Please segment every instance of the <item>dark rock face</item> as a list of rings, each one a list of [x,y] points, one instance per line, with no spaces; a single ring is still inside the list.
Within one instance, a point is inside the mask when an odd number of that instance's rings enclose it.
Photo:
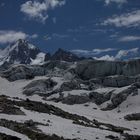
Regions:
[[[2,113],[10,115],[25,115],[23,111],[21,111],[19,107],[15,107],[14,104],[10,104],[12,103],[8,101],[6,96],[0,96],[0,111],[1,109],[0,113]]]
[[[136,113],[134,114],[129,114],[125,116],[124,115],[124,119],[128,120],[129,121],[135,121],[133,120],[138,121],[140,120],[140,113]]]
[[[20,138],[13,136],[8,135],[0,133],[0,140],[20,140]]]
[[[109,87],[122,87],[130,85],[134,83],[140,82],[140,75],[134,76],[127,76],[121,75],[117,75],[115,76],[111,76],[96,78],[90,80],[91,83],[97,84]]]
[[[119,62],[113,61],[115,62],[105,61],[88,60],[86,60],[78,62],[77,67],[76,66],[75,70],[79,77],[85,80],[91,79],[94,78],[110,76],[115,75],[116,75],[133,76],[139,74],[140,74],[140,59],[136,59],[138,60],[134,60],[125,62]]]
[[[105,77],[103,80],[103,84],[104,86],[117,87],[122,87],[130,85],[136,81],[137,80],[133,77],[124,76],[120,75],[122,76],[109,77]]]
[[[13,81],[23,79],[30,79],[34,78],[34,76],[31,69],[27,67],[24,65],[17,65],[19,66],[15,66],[11,67],[7,70],[3,72],[2,72],[1,76],[9,80],[9,81]]]
[[[46,53],[45,58],[44,62],[45,60],[45,62],[51,59],[51,54],[50,53]]]
[[[27,41],[23,40],[22,41],[21,39],[17,41],[16,44],[10,46],[9,51],[9,53],[8,58],[9,58],[8,62],[11,64],[15,63],[16,62],[22,64],[29,64],[31,63],[31,59],[35,59],[38,53],[42,52],[37,48],[28,43]]]
[[[35,94],[39,94],[37,95],[41,94],[45,94],[43,95],[47,94],[47,92],[52,90],[55,85],[57,85],[57,83],[50,79],[45,79],[41,80],[37,80],[30,83],[25,87],[24,88],[23,94],[27,95],[28,96],[34,95]]]
[[[130,135],[126,133],[122,135],[126,138],[123,140],[140,140],[140,136],[138,135]]]
[[[117,94],[115,94],[111,97],[110,101],[111,99],[111,103],[109,104],[107,104],[109,105],[105,108],[101,110],[111,110],[119,106],[122,102],[126,100],[129,95],[135,92],[139,92],[137,91],[137,87],[136,87],[132,85],[132,86],[127,89],[122,91]]]
[[[70,52],[66,51],[65,51],[62,49],[57,49],[59,50],[55,52],[55,53],[51,58],[51,60],[59,60],[63,61],[72,62],[81,60],[78,56]]]
[[[68,97],[64,98],[62,101],[62,103],[70,105],[79,104],[88,103],[86,102],[90,101],[89,97],[85,95],[84,97],[84,95],[80,96],[76,95],[68,95]]]
[[[91,92],[89,95],[90,100],[94,102],[98,105],[99,105],[109,100],[110,100],[111,96],[113,92],[112,90],[111,92],[109,92],[105,94],[101,94],[97,92]]]
[[[80,85],[81,84],[77,82],[79,81],[74,80],[73,81],[65,82],[61,85],[60,90],[61,91],[69,91],[79,89],[81,89]]]
[[[60,69],[64,70],[68,69],[71,64],[71,63],[59,61],[57,60],[53,60],[48,62],[44,64],[43,63],[43,67],[47,70],[54,70],[55,66],[56,67]]]

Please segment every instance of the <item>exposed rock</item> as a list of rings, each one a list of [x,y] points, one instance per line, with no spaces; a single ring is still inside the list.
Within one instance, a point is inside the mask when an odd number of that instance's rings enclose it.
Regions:
[[[79,89],[81,89],[80,83],[76,80],[71,80],[73,81],[65,82],[63,83],[60,88],[60,91],[69,91]]]
[[[43,79],[41,80],[36,80],[30,83],[25,87],[24,88],[23,94],[28,95],[26,96],[31,96],[35,94],[39,95],[44,94],[44,95],[48,93],[48,91],[51,91],[55,85],[56,85],[58,84],[51,79]]]
[[[37,55],[38,54],[42,51],[38,50],[40,49],[31,44],[28,41],[20,39],[19,40],[4,49],[2,53],[3,55],[0,61],[4,63],[3,64],[8,62],[10,64],[30,64],[32,59],[35,59]]]
[[[68,95],[67,97],[63,98],[62,103],[70,105],[77,104],[81,104],[86,103],[90,101],[89,97],[85,95],[86,96],[82,95],[80,96],[78,95]]]
[[[58,51],[54,52],[56,53],[50,58],[53,60],[59,60],[63,61],[72,62],[81,60],[81,58],[80,58],[76,55],[68,51],[64,51],[63,49],[59,48]]]
[[[110,61],[103,61],[91,60],[87,60],[81,61],[77,63],[77,67],[75,69],[76,72],[80,78],[85,79],[90,79],[99,77],[103,77],[117,75],[132,76],[140,74],[140,59],[136,59],[138,60],[126,61],[112,61],[114,62]]]
[[[99,105],[109,100],[110,100],[111,97],[113,93],[113,91],[110,92],[102,94],[104,93],[92,92],[89,94],[89,98],[92,99],[90,100],[96,103],[98,105]]]
[[[12,136],[1,133],[0,134],[0,140],[19,140],[21,139],[15,136]]]
[[[2,126],[17,132],[24,134],[24,135],[28,136],[29,139],[34,140],[71,140],[69,139],[65,139],[62,137],[60,137],[54,134],[52,135],[48,135],[41,133],[40,132],[40,131],[35,128],[33,130],[33,127],[29,126],[27,126],[27,125],[23,123],[19,123],[15,121],[11,121],[3,119],[1,119],[0,122],[0,126]],[[17,139],[5,139],[8,140],[19,140]],[[2,140],[4,140],[3,138]]]
[[[2,72],[1,76],[9,80],[9,81],[13,81],[23,79],[30,79],[34,78],[34,76],[31,69],[28,67],[24,65],[19,65],[17,66],[13,66],[11,67],[7,70],[3,72]]]
[[[9,100],[8,101],[6,96],[0,96],[0,113],[2,113],[12,115],[25,115],[23,111],[21,111],[19,107],[14,106],[14,104],[11,104],[11,103]]]
[[[132,120],[139,121],[140,119],[140,113],[136,113],[132,114],[129,114],[125,116],[124,115],[124,119],[128,120],[129,121],[134,121]]]
[[[107,107],[101,110],[111,110],[119,106],[122,102],[126,100],[129,95],[138,90],[137,89],[136,87],[132,85],[133,86],[131,86],[124,90],[119,93],[115,94],[114,93],[112,97],[111,95],[111,103],[107,105]]]
[[[140,136],[138,135],[131,135],[126,133],[122,135],[125,137],[124,140],[140,140]]]
[[[106,77],[101,81],[103,81],[102,85],[103,83],[103,86],[116,87],[122,87],[130,85],[133,83],[135,83],[136,78],[132,77],[130,77],[121,75],[119,76],[110,77],[112,76],[108,77]]]

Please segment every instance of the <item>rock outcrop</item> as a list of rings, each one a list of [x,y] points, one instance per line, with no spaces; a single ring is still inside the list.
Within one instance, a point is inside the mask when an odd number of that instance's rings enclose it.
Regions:
[[[140,74],[140,59],[136,59],[138,60],[124,61],[103,61],[91,60],[87,60],[81,61],[77,63],[77,68],[76,66],[75,70],[79,77],[86,80],[94,78],[110,76],[117,75],[132,76]]]
[[[28,96],[31,96],[35,94],[39,95],[43,95],[41,94],[46,95],[48,95],[46,94],[50,92],[48,91],[51,91],[56,84],[57,86],[57,83],[50,79],[43,79],[41,80],[36,80],[30,83],[25,87],[24,87],[23,91],[24,89],[23,94],[24,94]]]

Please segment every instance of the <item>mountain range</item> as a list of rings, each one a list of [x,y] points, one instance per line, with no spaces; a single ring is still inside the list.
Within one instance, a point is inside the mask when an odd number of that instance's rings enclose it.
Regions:
[[[140,59],[136,59],[127,61],[109,61],[81,58],[70,52],[59,48],[53,55],[43,52],[38,48],[24,40],[18,40],[17,42],[5,48],[0,51],[0,60],[1,64],[0,71],[0,140],[140,140]]]
[[[76,61],[83,59],[72,53],[68,51],[64,51],[64,50],[59,48],[56,52],[52,55],[49,53],[42,52],[39,48],[33,45],[27,41],[25,40],[19,39],[19,40],[5,48],[1,50],[0,51],[0,65],[7,63],[12,64],[40,64],[49,60],[59,60],[71,62]]]

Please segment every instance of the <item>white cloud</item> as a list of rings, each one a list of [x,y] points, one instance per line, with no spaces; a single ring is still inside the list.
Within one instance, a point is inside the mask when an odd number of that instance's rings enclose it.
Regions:
[[[122,59],[120,58],[125,57],[129,55],[133,55],[133,56],[137,54],[138,54],[138,52],[139,48],[132,48],[134,49],[124,50],[120,50],[115,57],[115,59]]]
[[[108,52],[116,50],[117,49],[111,48],[107,48],[103,49],[94,49],[91,51],[95,54],[98,54],[106,52]]]
[[[92,54],[92,51],[80,49],[74,49],[76,50],[71,50],[71,52],[76,53],[74,54],[81,55],[88,56]]]
[[[21,5],[21,10],[20,8],[21,12],[22,12],[26,15],[27,15],[29,19],[34,19],[40,21],[44,23],[48,17],[48,10],[53,9],[57,7],[60,7],[64,5],[65,4],[65,0],[45,0],[42,2],[41,2],[34,0],[36,1],[28,1]]]
[[[127,42],[136,41],[140,40],[140,36],[125,36],[120,38],[119,37],[119,42]]]
[[[115,16],[107,19],[107,20],[104,21],[103,25],[113,25],[117,27],[135,27],[140,25],[140,10],[137,10],[129,13],[123,14],[119,16]]]
[[[33,39],[38,37],[38,35],[37,34],[29,35],[21,31],[17,31],[7,30],[0,30],[0,44],[11,43],[12,43],[18,40],[19,39],[25,39],[29,38]]]
[[[126,1],[128,0],[105,0],[105,4],[108,5],[112,3],[117,3],[117,4],[121,5],[128,2]]]
[[[134,48],[126,50],[119,50],[116,55],[113,56],[106,54],[100,57],[95,57],[96,54],[98,54],[102,53],[103,52],[111,51],[111,49],[109,48],[107,49],[103,49],[106,51],[100,51],[100,53],[97,52],[98,53],[92,52],[94,51],[82,50],[72,50],[72,52],[78,55],[82,55],[87,57],[91,56],[89,57],[92,57],[97,60],[102,60],[113,61],[117,60],[126,59],[133,58],[137,56],[139,52],[138,53],[139,49],[140,48]],[[112,49],[112,52],[114,50],[116,49]]]
[[[38,38],[38,34],[34,34],[30,36],[29,37],[29,38],[34,39]]]
[[[91,50],[84,50],[80,49],[72,50],[72,52],[78,55],[90,56],[102,54],[101,53],[109,52],[117,50],[113,48],[106,48],[104,49],[94,49],[90,51]]]
[[[107,55],[103,56],[98,58],[99,57],[93,57],[94,59],[99,60],[114,61],[116,59],[114,57],[109,55]]]

